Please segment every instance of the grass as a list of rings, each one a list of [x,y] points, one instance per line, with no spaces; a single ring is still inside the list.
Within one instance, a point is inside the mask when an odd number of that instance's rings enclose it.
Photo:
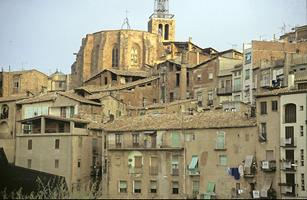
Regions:
[[[5,190],[0,192],[0,199],[99,199],[103,198],[102,185],[98,183],[88,182],[87,187],[79,191],[75,190],[71,191],[68,190],[65,182],[62,182],[55,185],[50,181],[46,184],[45,184],[39,179],[37,179],[36,183],[38,187],[38,191],[34,191],[29,194],[27,194],[23,192],[23,188],[19,188],[19,189],[12,192],[8,192]]]

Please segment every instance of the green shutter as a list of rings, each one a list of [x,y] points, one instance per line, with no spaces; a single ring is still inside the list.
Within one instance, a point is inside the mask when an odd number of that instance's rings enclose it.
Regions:
[[[225,133],[223,132],[218,132],[217,136],[216,145],[216,149],[225,149]]]
[[[209,182],[208,182],[207,188],[207,192],[210,193],[214,193],[215,189],[215,183]]]
[[[190,161],[189,169],[192,170],[196,169],[198,162],[198,156],[193,155],[192,158],[191,163]]]
[[[171,136],[172,136],[172,147],[180,147],[180,134],[177,132],[173,132]]]

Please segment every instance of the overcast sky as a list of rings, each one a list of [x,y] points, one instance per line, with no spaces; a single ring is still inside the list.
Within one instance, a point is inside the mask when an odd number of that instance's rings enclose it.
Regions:
[[[7,70],[9,65],[14,70],[35,68],[49,74],[57,69],[70,74],[70,67],[75,59],[74,53],[79,51],[81,40],[86,34],[102,30],[120,29],[126,14],[127,9],[131,28],[143,30],[147,30],[148,17],[153,13],[154,0],[0,0],[0,66]],[[187,41],[190,36],[193,42],[202,47],[212,47],[221,51],[234,47],[241,49],[243,43],[247,43],[253,40],[257,40],[261,37],[270,41],[275,33],[279,37],[284,22],[289,30],[296,25],[306,25],[306,0],[185,0],[170,0],[170,12],[175,14],[176,24],[176,41]]]

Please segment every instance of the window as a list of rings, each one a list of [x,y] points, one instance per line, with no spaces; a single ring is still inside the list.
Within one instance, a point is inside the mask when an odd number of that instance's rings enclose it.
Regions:
[[[60,145],[60,140],[59,139],[55,139],[55,149],[59,149]]]
[[[121,134],[115,134],[115,139],[116,147],[121,147]]]
[[[173,181],[172,184],[172,194],[179,194],[179,182],[177,181]]]
[[[141,181],[137,180],[135,180],[134,183],[134,193],[141,193]]]
[[[272,111],[278,111],[278,103],[279,102],[275,101],[270,102],[272,103]]]
[[[165,25],[164,36],[164,40],[169,40],[169,25],[167,24]]]
[[[142,156],[135,156],[134,159],[134,163],[135,161],[134,166],[136,168],[142,168]]]
[[[304,156],[304,149],[301,149],[301,156],[300,154],[301,158],[301,166],[303,167],[305,165]]]
[[[250,64],[251,62],[251,52],[249,52],[245,54],[245,64]]]
[[[127,193],[127,181],[119,181],[119,192],[122,193]]]
[[[70,118],[73,118],[75,113],[75,109],[74,106],[71,106],[70,109]]]
[[[301,175],[301,190],[304,191],[305,191],[305,178],[303,172]]]
[[[180,134],[177,132],[172,132],[171,135],[172,143],[172,147],[179,147],[180,145]]]
[[[118,67],[119,65],[119,50],[117,46],[117,45],[113,48],[112,53],[112,67]]]
[[[216,144],[216,148],[217,150],[221,150],[225,149],[225,132],[218,132],[217,135]]]
[[[9,113],[9,109],[8,105],[3,105],[1,109],[1,112],[0,119],[8,119]]]
[[[158,173],[158,158],[155,156],[151,156],[150,159],[150,175],[157,175]]]
[[[285,123],[296,123],[296,105],[294,104],[289,104],[285,105]]]
[[[197,170],[198,168],[198,156],[197,155],[193,155],[191,161],[189,165],[189,168],[187,169],[192,170]]]
[[[304,126],[300,126],[300,136],[304,136]]]
[[[170,102],[173,102],[174,100],[174,93],[172,92],[170,92]]]
[[[202,76],[203,75],[199,74],[197,76],[197,81],[200,81]]]
[[[139,134],[134,134],[132,135],[133,139],[133,147],[138,147],[139,145]]]
[[[78,159],[78,162],[77,165],[79,169],[81,166],[81,159]]]
[[[59,160],[57,158],[55,161],[55,168],[59,168]]]
[[[27,168],[29,168],[29,170],[32,166],[32,161],[33,160],[29,159],[27,161]]]
[[[108,83],[108,77],[104,77],[104,85],[107,85]]]
[[[177,155],[172,155],[171,168],[172,175],[177,176],[179,175],[179,156]]]
[[[208,78],[210,80],[214,79],[213,78],[213,73],[209,73]]]
[[[179,87],[180,83],[180,74],[178,73],[176,73],[176,87]]]
[[[219,155],[219,165],[222,166],[227,166],[227,155]]]
[[[199,182],[200,181],[196,180],[192,182],[192,193],[197,195],[199,192]]]
[[[32,140],[30,140],[32,139],[28,140],[28,150],[32,150]]]
[[[246,69],[245,72],[245,80],[249,80],[250,78],[250,69]]]
[[[261,107],[260,113],[261,115],[266,114],[267,114],[267,102],[261,102],[260,105],[260,109]]]
[[[157,193],[157,181],[150,181],[150,193]]]
[[[264,137],[265,140],[266,138],[267,132],[267,128],[266,123],[261,123],[260,126],[260,133],[262,137]]]
[[[66,118],[66,107],[61,107],[60,109],[60,113],[61,117]]]
[[[161,24],[159,24],[158,30],[158,34],[161,36],[163,36],[163,25]]]
[[[300,111],[303,111],[304,110],[304,106],[300,106]]]
[[[240,78],[236,78],[235,80],[234,78],[234,92],[242,91],[241,90],[241,79]]]
[[[131,65],[134,66],[138,65],[139,63],[139,54],[138,49],[137,47],[133,47],[131,50]]]

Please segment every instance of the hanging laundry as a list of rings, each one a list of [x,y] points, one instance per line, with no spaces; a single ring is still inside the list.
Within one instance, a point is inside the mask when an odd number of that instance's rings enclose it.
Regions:
[[[239,180],[240,178],[239,169],[237,168],[232,168],[232,175],[234,176],[235,180]]]

